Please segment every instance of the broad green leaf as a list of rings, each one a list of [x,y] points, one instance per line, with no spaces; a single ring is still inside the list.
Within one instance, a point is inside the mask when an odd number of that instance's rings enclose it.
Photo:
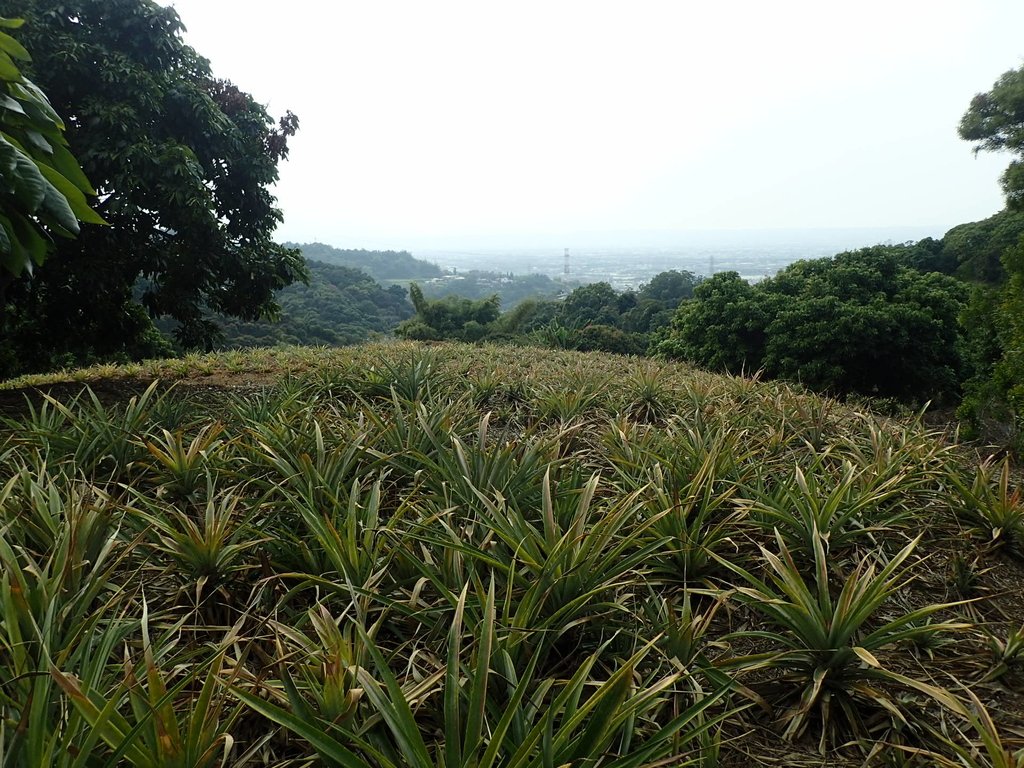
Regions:
[[[11,36],[5,33],[0,33],[0,49],[14,58],[29,61],[31,58],[27,50],[15,39]]]
[[[20,80],[22,76],[17,66],[11,57],[7,52],[0,50],[0,80],[12,82],[16,82]]]
[[[73,217],[75,216],[84,223],[103,225],[108,224],[101,216],[90,208],[83,192],[56,170],[46,165],[41,165],[40,170],[47,179],[65,198]],[[77,221],[74,228],[77,229]]]

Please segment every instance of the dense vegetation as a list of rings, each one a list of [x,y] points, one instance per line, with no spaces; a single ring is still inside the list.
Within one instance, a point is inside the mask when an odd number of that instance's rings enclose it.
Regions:
[[[24,71],[46,93],[56,113],[66,120],[66,142],[98,194],[93,205],[110,226],[85,226],[77,238],[49,242],[47,258],[29,280],[25,275],[9,286],[0,318],[0,375],[37,370],[85,360],[134,359],[168,350],[150,317],[168,316],[178,321],[177,340],[188,347],[209,345],[216,333],[210,312],[250,319],[274,314],[276,291],[304,275],[301,255],[271,240],[281,215],[268,188],[278,179],[277,164],[285,158],[298,121],[290,112],[275,123],[256,99],[211,73],[208,62],[181,40],[181,23],[175,11],[147,0],[0,0],[0,16],[25,19],[17,37],[32,56]]]
[[[765,375],[801,382],[814,389],[841,394],[857,393],[884,397],[933,399],[955,396],[962,376],[957,321],[967,301],[967,287],[952,277],[935,272],[922,272],[908,265],[907,255],[916,248],[879,246],[824,259],[796,262],[772,278],[750,286],[734,272],[720,273],[697,287],[695,300],[684,305],[672,321],[672,330],[657,349],[664,356],[688,360],[713,369],[763,371]]]
[[[0,637],[0,737],[6,765],[180,766],[320,764],[351,767],[524,766],[788,765],[1012,766],[1023,711],[1024,607],[1019,599],[1024,511],[1005,462],[978,463],[917,423],[896,424],[775,383],[720,377],[653,361],[549,351],[395,344],[342,350],[253,351],[106,370],[97,392],[0,401],[8,413],[0,439]],[[154,376],[182,378],[170,391],[140,383]]]
[[[414,257],[407,251],[383,251],[359,249],[340,249],[321,243],[286,243],[288,247],[298,249],[307,260],[348,267],[361,270],[377,281],[428,279],[443,276],[443,271],[437,265]]]
[[[390,335],[395,326],[412,315],[413,311],[405,289],[399,286],[383,287],[361,269],[309,261],[307,265],[309,276],[309,284],[297,284],[284,289],[276,296],[281,308],[279,319],[247,323],[227,318],[217,319],[223,334],[217,346],[223,348],[269,346],[294,344],[338,346],[366,341],[375,335]]]
[[[960,275],[971,284],[970,303],[962,316],[965,356],[964,397],[958,412],[968,436],[985,438],[1024,451],[1024,360],[1020,352],[1024,347],[1024,304],[1024,211],[1008,209],[986,220],[963,225],[950,231],[943,239],[958,257]],[[1019,80],[1024,85],[1024,69]]]
[[[671,270],[659,274],[637,291],[616,292],[606,281],[577,287],[560,299],[527,299],[502,314],[498,311],[502,303],[498,293],[474,301],[455,294],[432,301],[427,300],[426,292],[414,285],[410,290],[417,312],[416,317],[398,327],[395,332],[399,337],[416,340],[494,341],[538,344],[555,348],[644,355],[656,333],[667,326],[678,306],[691,296],[700,278],[686,271]]]
[[[218,765],[339,765],[348,768],[646,768],[685,764],[1023,766],[1024,502],[1010,458],[980,458],[943,435],[789,388],[786,377],[826,391],[913,399],[967,395],[960,409],[970,427],[1020,423],[1024,410],[1024,247],[1021,234],[1024,164],[1014,159],[1003,179],[1009,211],[916,245],[872,248],[793,266],[755,287],[728,273],[702,282],[690,273],[666,272],[638,291],[617,292],[604,282],[501,309],[502,295],[436,296],[375,282],[441,274],[410,255],[304,247],[333,263],[307,265],[298,251],[270,240],[281,216],[269,191],[298,122],[291,113],[275,123],[254,98],[212,75],[207,62],[181,41],[178,15],[147,0],[7,0],[0,16],[25,16],[22,43],[0,31],[0,300],[0,375],[85,360],[133,359],[169,350],[152,319],[171,318],[182,347],[211,346],[226,316],[251,321],[284,311],[283,325],[230,325],[234,343],[347,342],[394,324],[407,339],[524,342],[635,355],[654,349],[711,367],[759,369],[774,380],[727,378],[666,362],[560,351],[446,344],[236,352],[83,370],[7,384],[0,420],[0,766],[208,768]],[[1024,68],[973,100],[960,132],[980,148],[1024,152]],[[309,276],[309,288],[278,291]]]

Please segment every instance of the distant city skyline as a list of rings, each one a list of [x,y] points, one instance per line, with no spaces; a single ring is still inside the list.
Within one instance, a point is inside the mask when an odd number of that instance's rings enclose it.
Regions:
[[[956,126],[974,94],[989,89],[1002,72],[1022,65],[1024,3],[999,0],[975,3],[867,0],[854,6],[815,2],[699,4],[652,0],[630,3],[526,0],[512,5],[443,0],[433,3],[296,2],[283,11],[267,0],[161,0],[177,9],[188,29],[184,39],[211,60],[215,75],[233,80],[278,116],[289,108],[301,122],[276,190],[286,220],[277,233],[282,240],[327,242],[338,246],[423,248],[466,244],[573,246],[572,234],[619,245],[624,232],[655,239],[665,232],[839,228],[917,228],[940,234],[956,224],[989,216],[1003,207],[998,178],[1010,157],[973,153],[956,135]]]

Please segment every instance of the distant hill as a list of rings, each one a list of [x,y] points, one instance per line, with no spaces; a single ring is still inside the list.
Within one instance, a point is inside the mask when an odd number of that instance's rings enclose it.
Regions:
[[[413,310],[405,288],[398,286],[384,288],[361,269],[309,260],[310,285],[295,284],[284,289],[277,296],[282,309],[280,321],[243,322],[222,318],[218,320],[224,330],[223,348],[269,346],[288,344],[340,346],[364,341],[376,334],[387,334],[401,321],[412,316]]]
[[[550,299],[556,297],[566,289],[564,285],[543,274],[516,275],[491,271],[467,270],[423,283],[421,287],[425,296],[431,299],[442,298],[446,296],[459,296],[471,299],[483,299],[496,294],[501,298],[501,307],[507,311],[526,299]]]
[[[300,249],[308,261],[316,261],[363,270],[376,280],[397,280],[428,279],[440,276],[444,274],[440,267],[435,264],[415,258],[408,251],[390,251],[346,250],[320,243],[285,243],[286,246]]]

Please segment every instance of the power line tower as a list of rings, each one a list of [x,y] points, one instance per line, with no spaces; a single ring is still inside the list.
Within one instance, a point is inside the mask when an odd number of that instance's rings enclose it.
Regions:
[[[563,278],[563,282],[568,282],[570,275],[570,253],[568,248],[564,248],[564,259]]]

